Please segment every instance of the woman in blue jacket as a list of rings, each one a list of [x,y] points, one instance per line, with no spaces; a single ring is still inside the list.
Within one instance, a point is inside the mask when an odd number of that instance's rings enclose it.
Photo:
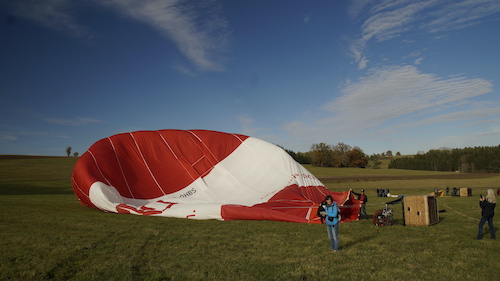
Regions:
[[[326,221],[327,231],[331,246],[333,252],[337,252],[339,247],[338,230],[338,224],[340,220],[340,215],[339,208],[330,195],[325,197],[326,206]]]

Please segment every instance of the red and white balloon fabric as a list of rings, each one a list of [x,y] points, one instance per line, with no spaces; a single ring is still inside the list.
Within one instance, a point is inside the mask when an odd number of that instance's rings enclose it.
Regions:
[[[75,165],[72,177],[72,182],[74,193],[83,205],[108,212],[196,219],[241,220],[268,220],[307,223],[319,223],[320,219],[316,216],[317,207],[329,193],[340,206],[343,221],[357,220],[360,204],[349,191],[341,192],[331,192],[314,176],[282,149],[277,146],[259,139],[242,135],[203,130],[160,130],[158,131],[140,131],[115,135],[98,141],[89,148],[80,158]]]

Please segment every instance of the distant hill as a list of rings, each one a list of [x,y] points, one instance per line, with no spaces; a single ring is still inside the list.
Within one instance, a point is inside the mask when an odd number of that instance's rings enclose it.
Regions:
[[[388,166],[391,161],[391,160],[404,157],[412,157],[415,155],[400,155],[398,156],[384,157],[379,160],[381,162],[380,167],[382,169],[388,169]]]

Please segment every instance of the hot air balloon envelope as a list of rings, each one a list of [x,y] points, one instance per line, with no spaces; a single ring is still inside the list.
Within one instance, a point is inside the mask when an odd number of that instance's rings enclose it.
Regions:
[[[251,220],[269,220],[308,223],[320,223],[315,211],[326,195],[331,195],[340,206],[343,221],[357,220],[360,204],[349,191],[341,192],[331,192],[314,176],[282,149],[277,146],[259,139],[242,135],[203,130],[161,130],[157,131],[140,131],[115,135],[98,141],[89,148],[80,158],[75,165],[72,178],[73,189],[80,202],[84,205],[108,212],[196,219],[207,219],[230,220],[238,219]]]

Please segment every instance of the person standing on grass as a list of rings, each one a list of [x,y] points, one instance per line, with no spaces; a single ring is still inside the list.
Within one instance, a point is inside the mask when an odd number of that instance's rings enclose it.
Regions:
[[[331,196],[327,195],[325,198],[326,206],[326,221],[327,231],[331,246],[332,252],[337,252],[339,247],[338,228],[338,224],[341,218],[340,212],[336,202],[334,202]]]
[[[363,219],[363,217],[367,219],[369,219],[369,215],[368,217],[365,207],[365,206],[368,200],[367,195],[366,197],[365,191],[363,188],[361,191],[361,193],[362,194],[354,192],[351,188],[352,193],[356,195],[361,204],[360,212],[359,215],[360,219]]]
[[[494,210],[496,206],[496,200],[495,195],[492,189],[488,189],[487,192],[486,198],[482,196],[480,197],[480,201],[479,203],[482,210],[482,216],[479,225],[477,240],[481,240],[483,236],[483,226],[487,220],[490,230],[490,239],[496,239],[495,231],[493,223]]]

